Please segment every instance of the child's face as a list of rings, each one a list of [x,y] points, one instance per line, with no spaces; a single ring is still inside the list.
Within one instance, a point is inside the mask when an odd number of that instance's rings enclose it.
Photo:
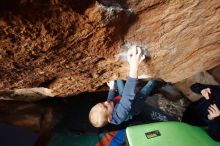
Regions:
[[[107,110],[109,114],[112,114],[112,112],[114,108],[114,103],[111,101],[107,101],[103,102],[103,104]]]

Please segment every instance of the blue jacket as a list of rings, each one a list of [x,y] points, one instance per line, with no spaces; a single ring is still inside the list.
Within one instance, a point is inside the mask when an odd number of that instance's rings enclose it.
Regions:
[[[123,123],[121,122],[126,121],[132,118],[131,111],[132,103],[134,99],[135,95],[135,91],[136,85],[138,80],[135,78],[128,77],[128,81],[127,79],[120,102],[115,105],[112,114],[112,119],[110,123],[113,124],[117,125]],[[108,96],[108,100],[113,100],[115,96],[115,94],[113,90],[110,90]]]

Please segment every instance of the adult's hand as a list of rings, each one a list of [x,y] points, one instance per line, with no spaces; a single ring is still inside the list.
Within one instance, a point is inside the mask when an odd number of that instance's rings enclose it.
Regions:
[[[201,93],[203,97],[205,97],[206,100],[210,99],[209,98],[209,94],[211,94],[211,92],[210,88],[208,88],[201,90]]]
[[[209,115],[208,113],[208,119],[211,120],[215,119],[216,117],[220,116],[220,111],[218,107],[217,108],[216,104],[213,104],[209,106],[208,111]]]

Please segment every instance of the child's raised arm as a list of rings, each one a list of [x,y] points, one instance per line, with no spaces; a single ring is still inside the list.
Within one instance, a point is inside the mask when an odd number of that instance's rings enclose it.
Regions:
[[[137,75],[139,65],[145,57],[143,56],[140,48],[135,46],[130,50],[128,51],[127,56],[128,61],[129,65],[129,76],[127,81],[126,82],[123,92],[122,97],[119,103],[115,108],[113,111],[112,115],[112,119],[110,122],[110,123],[115,124],[119,124],[126,120],[130,119],[131,113],[131,106],[135,96],[135,88],[137,83],[137,79],[138,73]]]

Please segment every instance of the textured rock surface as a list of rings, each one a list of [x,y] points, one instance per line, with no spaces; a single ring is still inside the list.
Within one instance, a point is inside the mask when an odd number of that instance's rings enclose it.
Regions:
[[[70,128],[76,126],[76,122],[79,127],[88,127],[84,125],[89,125],[88,120],[88,113],[92,105],[96,104],[96,103],[104,100],[107,95],[107,92],[93,92],[91,93],[85,92],[69,98],[50,98],[35,102],[13,101],[8,101],[2,100],[0,103],[0,122],[4,123],[8,123],[8,124],[26,128],[36,132],[40,134],[44,137],[45,134],[49,134],[50,130],[54,129],[54,126],[58,126],[57,124],[61,123],[62,126],[66,126]],[[69,120],[65,121],[66,117]],[[63,119],[65,122],[63,123],[62,124]],[[76,121],[72,123],[71,121]],[[92,128],[92,125],[89,126]],[[71,130],[74,132],[74,129]],[[64,123],[67,122],[68,124]]]
[[[35,103],[10,101],[1,101],[0,104],[0,112],[1,114],[0,119],[1,123],[6,123],[20,127],[24,127],[33,131],[40,133],[47,132],[52,129],[63,116],[67,106],[62,101],[58,101],[54,102],[53,101],[47,102],[47,101]]]
[[[115,60],[115,56],[122,50],[120,49],[124,42],[135,43],[147,46],[151,56],[151,59],[141,65],[140,75],[149,75],[159,77],[172,82],[176,82],[186,78],[196,73],[213,67],[220,63],[220,4],[218,0],[209,0],[205,1],[199,0],[180,1],[172,0],[158,0],[124,1],[106,0],[92,1],[84,0],[80,1],[76,0],[52,0],[48,1],[40,0],[10,0],[0,2],[0,90],[10,89],[40,87],[44,87],[52,89],[54,94],[58,96],[64,96],[77,94],[81,92],[95,90],[108,80],[118,78],[126,78],[127,68],[125,62]]]
[[[194,1],[196,0],[182,1],[171,0],[169,1],[163,0],[147,1],[143,1],[137,2],[138,9],[135,4],[134,8],[138,16],[137,20],[129,29],[128,34],[126,34],[125,40],[129,42],[135,41],[149,46],[149,50],[151,54],[151,61],[143,68],[143,72],[151,74],[154,76],[161,77],[169,81],[176,82],[191,76],[197,72],[211,68],[220,63],[220,24],[219,26],[220,18],[220,5],[219,1]],[[149,2],[150,7],[143,7]]]
[[[193,76],[181,81],[176,83],[175,85],[186,97],[192,101],[195,101],[202,97],[200,94],[197,94],[191,91],[190,87],[192,84],[199,83],[214,85],[219,85],[219,82],[216,80],[215,79],[212,75],[207,72],[202,72],[200,73],[199,73]],[[218,78],[220,75],[219,73]]]
[[[210,70],[209,71],[218,82],[220,83],[220,65],[218,65],[218,66]]]

